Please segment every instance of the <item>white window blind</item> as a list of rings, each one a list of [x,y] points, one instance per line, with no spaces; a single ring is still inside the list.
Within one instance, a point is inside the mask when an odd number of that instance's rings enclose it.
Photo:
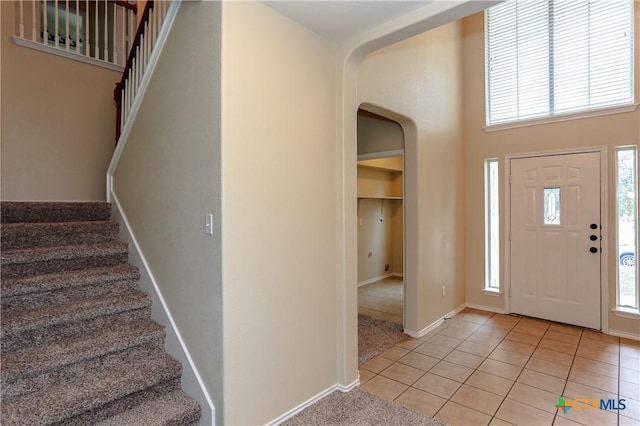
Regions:
[[[633,103],[633,0],[508,0],[486,10],[485,34],[487,117],[488,125],[578,111]]]

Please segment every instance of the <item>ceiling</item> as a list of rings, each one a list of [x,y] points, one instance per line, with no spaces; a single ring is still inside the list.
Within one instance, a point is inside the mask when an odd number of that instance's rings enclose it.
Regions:
[[[282,1],[264,1],[267,5],[293,20],[332,41],[339,42],[347,39],[363,31],[424,6],[432,1],[403,0],[369,1],[308,0]]]

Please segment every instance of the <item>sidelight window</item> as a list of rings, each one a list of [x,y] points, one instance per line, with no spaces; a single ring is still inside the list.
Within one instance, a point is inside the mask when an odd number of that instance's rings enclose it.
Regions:
[[[500,288],[500,280],[499,269],[500,265],[499,222],[499,198],[498,165],[497,159],[489,159],[485,161],[485,290],[498,292]]]
[[[618,248],[617,257],[617,305],[619,309],[638,311],[639,306],[638,283],[637,248],[638,237],[637,230],[637,199],[638,195],[637,172],[637,147],[621,147],[616,150],[616,194],[617,244]]]

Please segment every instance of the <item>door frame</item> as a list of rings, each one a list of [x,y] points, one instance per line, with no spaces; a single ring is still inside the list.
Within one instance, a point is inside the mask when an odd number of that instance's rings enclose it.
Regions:
[[[608,281],[609,215],[608,185],[607,150],[606,146],[591,147],[530,152],[509,154],[505,155],[504,192],[504,233],[503,237],[504,245],[504,312],[507,314],[511,313],[511,244],[510,240],[511,220],[511,211],[510,207],[511,199],[511,160],[528,158],[587,153],[600,153],[600,194],[601,234],[602,238],[601,245],[602,249],[600,258],[601,262],[600,268],[601,274],[600,279],[601,327],[602,333],[608,333],[608,314],[609,298],[608,294],[609,288]]]
[[[406,216],[405,199],[406,195],[405,186],[406,179],[405,150],[406,138],[403,137],[403,148],[394,150],[384,151],[357,155],[357,161],[390,157],[402,156],[402,218],[403,222],[402,237],[402,260],[403,264],[402,279],[403,297],[402,322],[403,330],[405,329],[406,319],[406,289],[407,285],[405,277],[406,265]],[[401,124],[395,121],[400,125],[404,133],[404,129]]]

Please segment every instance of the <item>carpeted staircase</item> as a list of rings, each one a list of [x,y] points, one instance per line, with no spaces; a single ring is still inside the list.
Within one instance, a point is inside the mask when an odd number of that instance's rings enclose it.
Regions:
[[[151,320],[151,298],[137,289],[138,270],[127,263],[127,245],[118,241],[118,224],[110,222],[110,205],[104,202],[43,203],[1,202],[1,357],[0,378],[2,402],[0,424],[5,426],[57,424],[74,425],[189,425],[199,423],[200,406],[180,389],[181,365],[164,351],[165,328]]]

